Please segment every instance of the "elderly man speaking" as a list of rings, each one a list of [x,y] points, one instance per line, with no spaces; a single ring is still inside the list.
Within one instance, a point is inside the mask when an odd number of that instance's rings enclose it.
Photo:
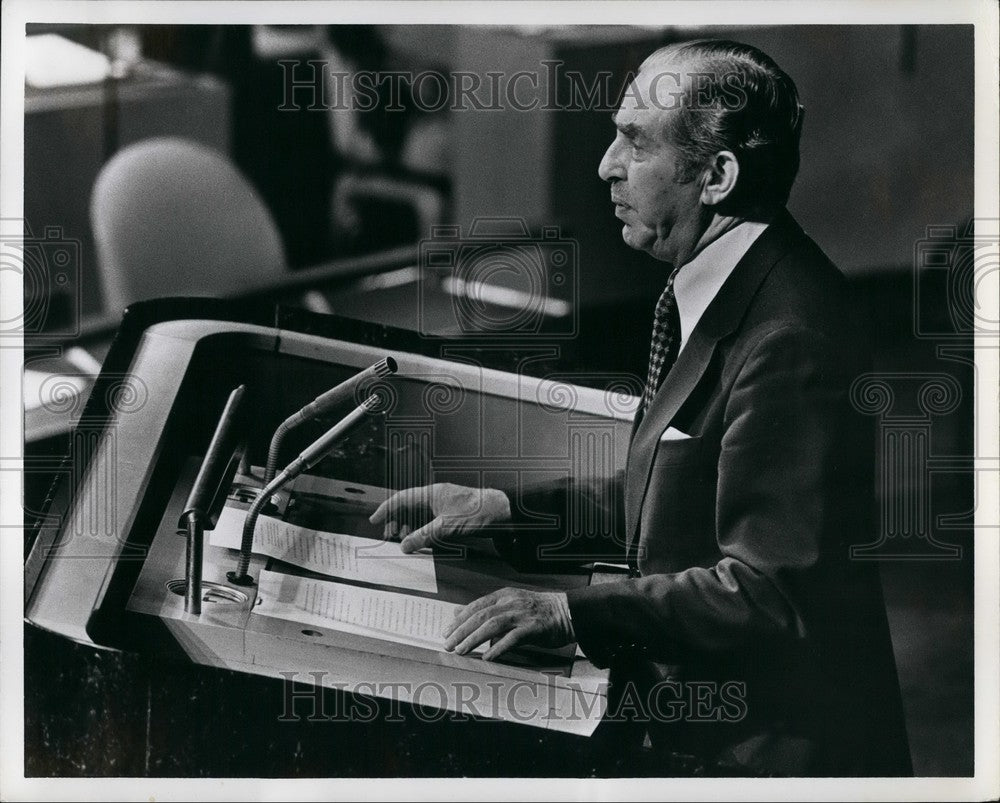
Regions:
[[[462,607],[447,633],[447,647],[463,654],[488,641],[487,660],[523,642],[552,647],[575,641],[593,663],[646,690],[644,714],[653,743],[746,774],[821,775],[899,775],[911,772],[898,685],[876,566],[850,561],[849,543],[871,541],[874,446],[848,399],[851,382],[864,368],[843,277],[784,209],[799,166],[799,141],[804,113],[794,83],[766,54],[739,42],[707,40],[667,46],[647,57],[614,117],[615,135],[599,166],[626,244],[663,262],[664,289],[656,305],[646,382],[633,430],[623,488],[627,579],[556,594],[505,588]],[[503,491],[440,484],[399,492],[371,517],[410,550],[508,527],[511,535],[494,537],[502,553],[532,536]],[[666,679],[674,683],[738,683],[746,708],[739,717],[656,721],[655,691]],[[434,519],[411,532],[399,525],[418,504],[429,510]],[[555,490],[547,503],[568,510]]]

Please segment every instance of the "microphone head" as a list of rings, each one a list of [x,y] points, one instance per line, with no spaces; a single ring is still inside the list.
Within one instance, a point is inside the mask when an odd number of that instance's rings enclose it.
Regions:
[[[377,409],[380,403],[380,397],[376,394],[372,394],[361,403],[360,407],[366,412],[371,412]]]
[[[387,356],[382,360],[371,367],[376,376],[381,378],[396,373],[398,367],[396,362],[391,356]]]

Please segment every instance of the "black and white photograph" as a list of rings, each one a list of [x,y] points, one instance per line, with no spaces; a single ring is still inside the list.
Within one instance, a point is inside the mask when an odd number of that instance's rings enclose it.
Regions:
[[[418,799],[991,800],[1000,796],[1000,429],[999,11],[995,3],[569,2],[13,2],[3,4],[0,278],[2,561],[0,800]]]

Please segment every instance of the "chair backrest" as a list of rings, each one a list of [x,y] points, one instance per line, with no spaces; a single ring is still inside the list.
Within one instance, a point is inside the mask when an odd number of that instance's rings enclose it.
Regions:
[[[224,155],[191,141],[174,138],[154,138],[138,142],[119,151],[101,170],[91,196],[91,221],[96,244],[106,314],[117,314],[134,301],[170,295],[228,296],[248,284],[280,279],[288,270],[280,237],[269,211],[257,192]]]

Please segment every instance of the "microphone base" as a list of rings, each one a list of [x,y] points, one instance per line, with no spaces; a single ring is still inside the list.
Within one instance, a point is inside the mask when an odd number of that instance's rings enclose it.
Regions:
[[[255,585],[254,579],[249,574],[239,575],[233,571],[231,571],[226,574],[228,582],[238,586],[251,586]]]

